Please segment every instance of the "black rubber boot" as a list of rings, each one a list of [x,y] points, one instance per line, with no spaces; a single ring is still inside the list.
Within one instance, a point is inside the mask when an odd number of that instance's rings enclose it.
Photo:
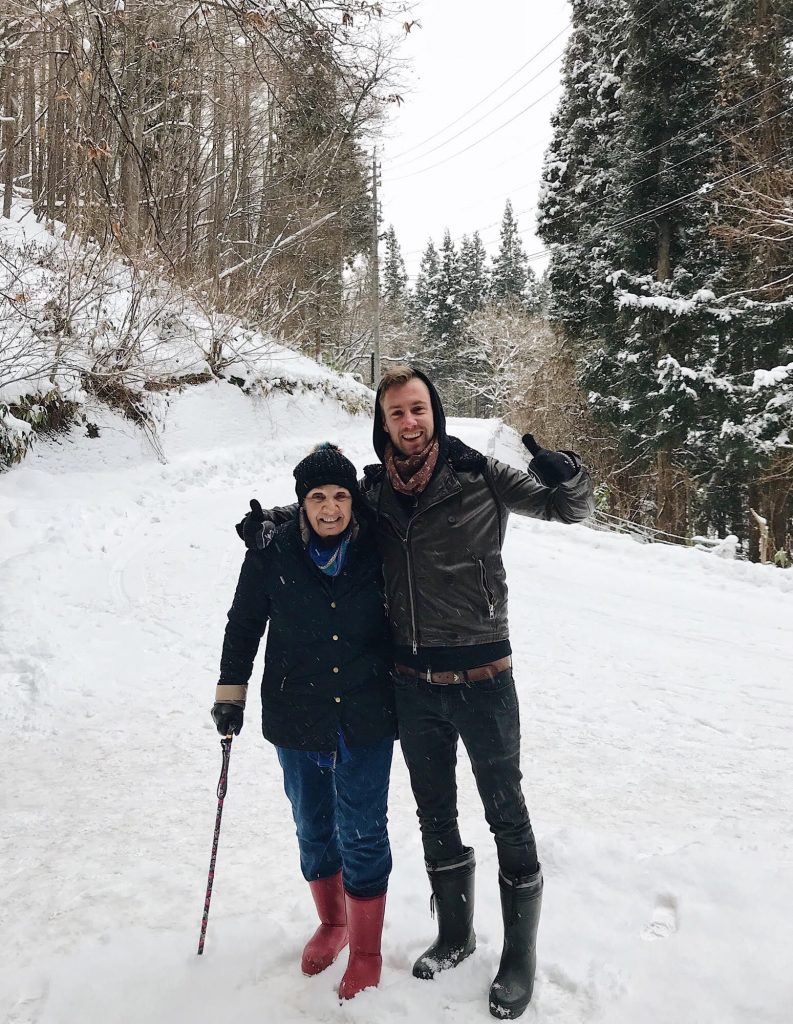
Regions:
[[[438,938],[415,962],[412,973],[416,978],[431,979],[440,971],[455,967],[476,949],[476,938],[473,927],[475,860],[473,848],[465,848],[463,854],[450,860],[426,864],[432,890],[431,905],[437,914],[438,922]]]
[[[502,1019],[515,1019],[523,1013],[532,997],[536,965],[536,940],[540,915],[543,881],[541,869],[534,874],[511,879],[499,871],[499,882],[504,928],[504,943],[499,969],[490,990],[489,1006],[492,1015]]]

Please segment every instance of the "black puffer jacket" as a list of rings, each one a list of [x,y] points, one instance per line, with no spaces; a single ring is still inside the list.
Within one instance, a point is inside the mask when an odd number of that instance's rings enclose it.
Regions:
[[[552,489],[544,485],[533,473],[523,472],[479,453],[446,434],[445,415],[439,396],[429,379],[419,374],[431,391],[436,437],[440,438],[440,462],[427,488],[411,504],[393,490],[382,464],[366,467],[363,487],[365,498],[376,514],[378,543],[383,559],[393,639],[398,646],[425,647],[449,647],[491,643],[508,638],[507,587],[501,553],[509,512],[567,523],[581,522],[594,511],[593,486],[588,471],[580,465],[575,478]],[[386,441],[378,392],[372,441],[379,456],[383,459]]]
[[[319,572],[306,551],[298,519],[278,527],[272,541],[264,551],[247,551],[226,627],[219,683],[225,685],[247,684],[260,640],[269,620],[261,694],[263,735],[277,746],[310,751],[334,751],[340,729],[350,747],[370,745],[396,732],[390,669],[392,664],[391,645],[383,597],[381,564],[368,523],[360,523],[339,577],[331,578]]]

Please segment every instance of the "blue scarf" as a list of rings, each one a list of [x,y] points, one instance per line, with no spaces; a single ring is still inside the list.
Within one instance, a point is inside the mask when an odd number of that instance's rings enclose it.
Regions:
[[[324,546],[320,543],[316,534],[312,531],[308,547],[309,556],[315,565],[326,575],[332,577],[338,576],[344,567],[351,538],[351,523],[332,547]]]

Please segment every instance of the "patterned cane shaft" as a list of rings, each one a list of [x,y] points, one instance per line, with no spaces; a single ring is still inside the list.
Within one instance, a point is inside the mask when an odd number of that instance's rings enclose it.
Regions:
[[[202,955],[204,947],[214,879],[224,800],[226,793],[232,736],[222,739],[223,757],[222,768],[217,791],[218,803],[205,899],[198,950],[198,955]]]

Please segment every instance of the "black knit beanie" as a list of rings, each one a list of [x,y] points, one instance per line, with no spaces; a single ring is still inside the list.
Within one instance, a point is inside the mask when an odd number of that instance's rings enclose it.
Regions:
[[[355,503],[360,499],[355,466],[342,453],[337,446],[329,442],[323,442],[315,447],[294,469],[293,473],[296,481],[295,489],[298,502],[302,505],[307,494],[312,488],[330,483],[342,486],[349,490]]]

